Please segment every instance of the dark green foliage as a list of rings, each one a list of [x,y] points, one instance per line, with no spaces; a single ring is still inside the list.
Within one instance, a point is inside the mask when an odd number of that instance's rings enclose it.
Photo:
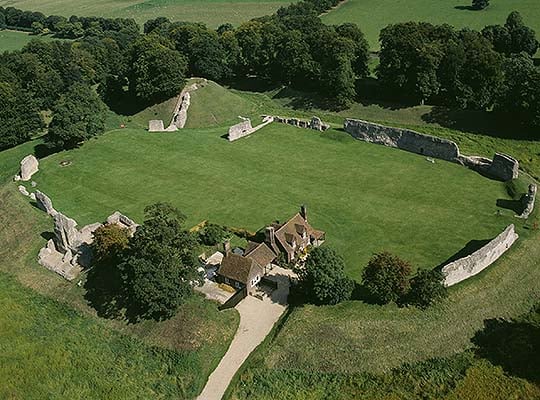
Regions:
[[[326,246],[314,248],[309,254],[304,266],[298,269],[299,291],[305,295],[308,300],[318,304],[337,304],[343,301],[350,299],[354,284],[344,273],[344,260],[332,249]]]
[[[192,292],[192,284],[201,282],[202,277],[197,270],[198,266],[194,250],[197,244],[195,238],[182,227],[186,217],[175,208],[165,203],[158,203],[145,208],[145,220],[130,240],[129,247],[124,256],[124,262],[118,266],[122,274],[123,286],[131,302],[130,308],[141,318],[166,319],[172,316],[178,308]]]
[[[11,84],[6,82],[2,82],[0,76],[0,150],[15,146],[28,140],[34,135],[38,133],[44,128],[44,124],[37,103],[30,95],[15,84]]]
[[[123,251],[128,247],[129,235],[127,230],[115,224],[108,224],[100,227],[95,231],[93,233],[92,251],[96,261],[101,264],[108,263],[115,265],[120,261],[120,257]]]
[[[362,282],[364,286],[375,300],[383,304],[391,302],[396,302],[406,295],[409,289],[409,276],[411,273],[411,265],[407,262],[387,252],[382,252],[373,256],[364,270],[362,276]]]
[[[93,89],[87,85],[81,84],[74,84],[60,99],[55,105],[52,110],[52,120],[49,126],[49,130],[46,140],[49,146],[57,148],[73,148],[92,137],[104,133],[105,127],[106,107]]]
[[[488,7],[489,5],[489,0],[472,0],[472,8],[476,10],[482,10]]]
[[[513,54],[517,54],[524,52],[533,57],[539,47],[539,43],[536,38],[536,34],[534,30],[525,25],[519,12],[513,11],[508,17],[504,26],[496,25],[487,26],[482,30],[482,34],[492,43],[496,51],[508,55]]]
[[[513,119],[518,123],[527,126],[540,127],[540,68],[534,65],[533,61],[529,57],[517,55],[505,60],[504,68],[505,78],[495,105],[495,109]]]
[[[443,283],[444,275],[438,270],[420,270],[415,277],[412,278],[410,282],[410,290],[407,299],[408,303],[424,309],[441,300],[447,296],[447,290]]]
[[[143,101],[152,103],[178,95],[185,84],[185,80],[187,71],[187,65],[185,57],[180,53],[170,48],[164,39],[157,36],[149,36],[141,37],[133,46],[131,68],[129,75],[129,85],[131,93]]]
[[[227,230],[223,227],[219,225],[210,223],[205,226],[199,233],[199,237],[201,242],[206,245],[210,246],[218,244],[222,242],[226,238],[228,234]]]

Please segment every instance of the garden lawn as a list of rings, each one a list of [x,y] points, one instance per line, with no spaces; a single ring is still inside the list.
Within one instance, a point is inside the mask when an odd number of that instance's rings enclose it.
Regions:
[[[497,208],[496,201],[509,198],[502,183],[487,179],[472,171],[455,164],[438,160],[434,164],[419,155],[353,140],[348,134],[333,130],[322,133],[273,123],[250,137],[231,143],[222,138],[227,128],[189,129],[173,133],[151,133],[129,129],[113,131],[74,150],[55,154],[42,160],[39,173],[34,176],[39,188],[51,197],[56,208],[77,220],[81,225],[103,220],[117,209],[138,221],[142,220],[144,206],[159,201],[170,202],[187,214],[190,227],[206,220],[225,225],[257,231],[276,219],[283,221],[297,213],[300,204],[308,204],[310,222],[317,228],[327,231],[327,244],[335,247],[345,258],[349,275],[359,280],[361,270],[374,252],[389,250],[411,261],[415,268],[432,268],[446,260],[473,240],[491,239],[510,223],[523,224],[513,218],[514,211]],[[71,165],[62,168],[60,161],[71,160]]]
[[[132,18],[142,25],[145,21],[158,17],[166,17],[174,21],[202,22],[212,27],[216,27],[224,23],[231,23],[236,25],[249,19],[273,13],[280,7],[289,4],[290,0],[270,0],[266,1],[248,0],[118,0],[79,0],[75,1],[63,0],[53,0],[45,2],[37,0],[0,0],[0,6],[11,6],[30,11],[40,11],[48,15],[54,14],[68,17],[72,15],[123,18]]]
[[[323,21],[329,24],[340,24],[346,22],[356,23],[365,34],[372,50],[379,50],[378,40],[380,31],[389,24],[412,21],[422,21],[434,24],[448,24],[460,28],[466,27],[479,30],[488,25],[498,24],[503,25],[509,13],[515,10],[520,12],[526,24],[540,33],[540,3],[536,0],[490,0],[491,5],[487,9],[480,11],[470,10],[466,8],[471,5],[471,1],[462,0],[346,0],[340,6],[323,16]]]

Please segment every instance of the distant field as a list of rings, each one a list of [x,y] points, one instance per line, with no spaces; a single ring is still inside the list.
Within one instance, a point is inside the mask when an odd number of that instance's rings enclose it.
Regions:
[[[20,49],[29,42],[33,39],[37,39],[49,41],[54,39],[50,36],[42,36],[30,35],[29,33],[16,31],[4,30],[0,30],[0,53],[4,51],[11,51]]]
[[[345,22],[352,22],[357,23],[366,35],[372,49],[379,49],[378,39],[380,30],[391,23],[411,21],[424,21],[439,24],[447,23],[458,28],[467,27],[475,29],[480,29],[487,25],[496,24],[503,24],[506,18],[510,12],[516,10],[520,12],[526,24],[532,27],[540,36],[540,2],[536,0],[491,0],[491,5],[484,11],[473,11],[466,9],[459,9],[459,7],[470,6],[471,1],[467,0],[347,0],[340,6],[323,17],[324,21],[331,24],[339,24]]]
[[[133,18],[141,24],[150,19],[158,17],[167,17],[172,20],[177,21],[203,22],[212,27],[216,27],[223,23],[229,22],[236,25],[249,19],[273,13],[281,6],[288,4],[290,0],[273,0],[267,1],[245,0],[109,0],[79,0],[75,1],[59,0],[52,0],[45,2],[37,0],[0,0],[0,6],[14,6],[25,10],[40,11],[46,14],[54,14],[68,16],[73,15]]]

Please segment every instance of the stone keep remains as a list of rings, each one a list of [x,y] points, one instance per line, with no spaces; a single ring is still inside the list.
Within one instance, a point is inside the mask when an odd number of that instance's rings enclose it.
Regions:
[[[149,132],[162,132],[165,130],[163,121],[161,120],[150,120],[149,123]]]
[[[20,173],[15,178],[16,181],[20,180],[23,181],[27,181],[31,179],[32,175],[38,171],[39,167],[39,162],[36,157],[32,155],[27,155],[20,163]]]
[[[38,207],[48,213],[54,220],[54,237],[48,241],[46,246],[40,250],[38,257],[39,264],[71,281],[76,278],[83,268],[90,265],[91,257],[90,246],[93,240],[93,232],[101,226],[101,222],[88,225],[78,230],[76,221],[55,210],[49,197],[37,190],[35,196]],[[131,235],[133,235],[138,225],[128,217],[117,211],[107,218],[107,224],[117,224],[123,228],[128,229]]]
[[[450,263],[442,268],[442,272],[444,276],[444,286],[451,286],[458,283],[479,273],[492,264],[508,250],[518,238],[513,224],[508,226],[505,230],[494,239],[484,246],[470,255]]]
[[[492,160],[483,157],[467,156],[461,155],[457,144],[449,140],[419,133],[411,130],[391,127],[355,119],[346,119],[344,123],[344,130],[357,139],[372,143],[380,144],[435,158],[462,164],[496,179],[504,181],[517,178],[519,173],[519,164],[517,160],[505,154],[496,153]]]

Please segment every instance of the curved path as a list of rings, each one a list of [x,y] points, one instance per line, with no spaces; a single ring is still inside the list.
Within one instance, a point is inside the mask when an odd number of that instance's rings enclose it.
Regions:
[[[266,277],[278,282],[278,287],[270,296],[266,296],[261,300],[252,296],[248,296],[239,303],[236,308],[240,315],[240,324],[228,350],[217,367],[210,376],[203,390],[197,400],[221,400],[233,377],[252,351],[264,340],[287,307],[287,298],[289,291],[289,278],[293,273],[289,270],[276,267]]]

